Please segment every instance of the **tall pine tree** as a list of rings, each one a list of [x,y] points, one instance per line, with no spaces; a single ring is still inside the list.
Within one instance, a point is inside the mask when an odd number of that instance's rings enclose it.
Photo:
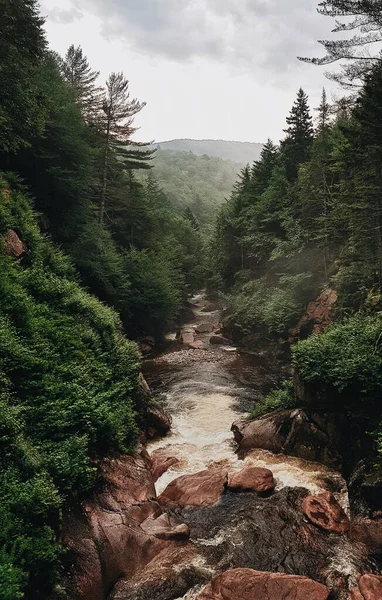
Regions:
[[[74,91],[75,98],[81,109],[83,115],[86,121],[91,122],[96,120],[102,106],[103,98],[103,89],[95,84],[99,76],[99,71],[93,71],[90,66],[87,57],[84,56],[82,48],[71,45],[68,50],[62,64],[62,68],[65,79]]]
[[[307,161],[309,157],[309,153],[313,140],[314,129],[308,103],[308,97],[301,87],[298,92],[296,100],[287,119],[288,128],[284,130],[286,137],[282,144],[282,152],[285,163],[287,175],[290,181],[294,181],[297,177],[299,165]]]

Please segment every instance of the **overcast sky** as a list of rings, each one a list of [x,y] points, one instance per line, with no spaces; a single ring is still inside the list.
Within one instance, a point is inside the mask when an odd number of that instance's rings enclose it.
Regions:
[[[300,85],[309,94],[311,106],[316,108],[324,84],[330,96],[334,86],[324,78],[324,69],[299,62],[295,56],[322,56],[322,49],[316,40],[331,37],[332,20],[317,13],[318,0],[40,0],[50,46],[62,55],[70,44],[81,45],[93,68],[101,71],[102,84],[111,71],[122,71],[129,80],[132,95],[148,103],[136,120],[140,128],[135,139],[162,141],[175,138],[205,138],[260,142],[270,137],[277,141],[282,137],[285,120]]]

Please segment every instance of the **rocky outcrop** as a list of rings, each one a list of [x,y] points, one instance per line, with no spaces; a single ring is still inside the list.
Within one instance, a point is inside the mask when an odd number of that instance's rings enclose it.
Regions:
[[[27,247],[14,230],[8,229],[4,236],[5,250],[6,254],[20,260],[29,252]]]
[[[376,458],[369,460],[363,460],[358,463],[352,473],[349,479],[349,498],[353,516],[360,516],[373,519],[375,515],[381,515],[382,507],[382,478],[380,470],[376,466]]]
[[[305,339],[313,333],[324,333],[332,322],[336,301],[337,303],[338,297],[337,292],[331,289],[327,289],[314,301],[309,303],[306,312],[297,324],[296,328],[290,331],[290,335],[292,336],[292,342],[296,339]]]
[[[146,426],[147,436],[149,439],[157,437],[163,437],[171,430],[172,420],[171,416],[158,404],[150,404],[147,410],[146,417]]]
[[[228,475],[226,469],[220,467],[216,467],[191,475],[184,475],[172,481],[158,498],[159,502],[163,505],[169,507],[179,507],[183,508],[191,506],[211,506],[217,503],[220,499],[225,490]]]
[[[381,600],[382,596],[382,577],[370,574],[364,574],[360,579],[357,587],[352,590],[349,597],[349,600]]]
[[[241,420],[233,424],[232,428],[235,438],[239,445],[239,455],[244,456],[250,451],[257,448],[265,449],[274,453],[280,453],[301,458],[305,460],[322,463],[330,467],[340,468],[342,464],[342,457],[337,448],[335,433],[337,428],[333,427],[333,438],[319,426],[319,415],[307,414],[303,409],[293,409],[274,412],[252,421]],[[337,418],[333,414],[333,419]]]
[[[255,494],[229,493],[224,494],[218,503],[212,506],[200,507],[189,507],[179,511],[179,516],[190,528],[191,538],[208,563],[220,572],[235,568],[246,568],[277,573],[288,573],[303,576],[317,581],[333,590],[333,599],[347,600],[349,579],[353,584],[363,573],[370,570],[369,558],[364,547],[351,542],[346,535],[339,535],[316,526],[303,518],[302,503],[309,493],[304,488],[284,488],[268,497]],[[266,596],[255,596],[254,598],[266,599]],[[336,577],[332,577],[335,564]]]
[[[151,471],[155,482],[165,473],[173,466],[179,464],[179,459],[173,456],[168,456],[168,450],[161,448],[151,453],[150,457],[151,461]]]
[[[349,531],[350,527],[350,522],[347,516],[331,492],[324,492],[315,496],[309,496],[303,500],[302,508],[305,515],[313,524],[318,526],[325,530],[330,531],[334,533],[343,534]]]
[[[105,460],[100,469],[100,481],[98,489],[89,500],[79,507],[67,507],[63,524],[63,541],[69,550],[68,558],[73,562],[68,587],[69,597],[73,600],[105,600],[117,582],[121,580],[131,581],[137,574],[143,575],[150,562],[161,557],[164,562],[167,556],[188,548],[188,527],[172,515],[168,515],[157,502],[153,478],[150,471],[150,463],[145,452],[135,457],[127,456]]]
[[[275,489],[275,483],[273,474],[269,469],[254,467],[247,467],[239,472],[230,474],[228,478],[228,490],[235,492],[255,492],[263,494],[270,493]]]
[[[197,600],[239,600],[285,600],[288,598],[295,600],[326,600],[330,592],[328,588],[316,582],[304,577],[279,573],[260,572],[249,569],[232,569],[216,577],[202,592],[197,598]]]
[[[367,519],[357,518],[351,522],[350,536],[353,541],[361,543],[365,545],[371,555],[375,555],[382,554],[382,518],[376,519]]]

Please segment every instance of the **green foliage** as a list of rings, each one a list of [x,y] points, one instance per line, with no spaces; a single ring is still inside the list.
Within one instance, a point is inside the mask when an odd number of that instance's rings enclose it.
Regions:
[[[96,458],[115,452],[128,452],[135,447],[138,431],[136,416],[139,409],[138,386],[139,357],[136,345],[124,338],[118,315],[79,287],[72,264],[39,233],[33,211],[23,189],[13,177],[0,176],[0,239],[8,228],[14,228],[28,247],[28,256],[20,263],[0,252],[0,480],[0,511],[2,515],[0,531],[0,590],[7,589],[1,597],[21,597],[26,588],[42,594],[51,586],[58,572],[62,551],[57,542],[60,508],[67,494],[82,495],[92,489],[97,475]]]
[[[290,380],[285,380],[280,388],[272,391],[264,398],[259,400],[251,414],[251,418],[258,418],[264,415],[278,410],[294,408],[298,406],[298,401],[295,396],[293,382]]]
[[[45,118],[44,110],[40,103],[39,90],[36,84],[36,73],[45,48],[45,38],[43,28],[43,21],[38,12],[38,5],[36,0],[0,0],[0,54],[1,58],[0,81],[0,157],[2,152],[14,152],[30,144],[32,139],[35,135],[42,134],[44,130]]]
[[[185,152],[173,150],[167,150],[159,148],[153,159],[153,173],[163,191],[167,195],[175,210],[181,214],[188,208],[194,213],[201,225],[205,226],[213,220],[219,208],[230,194],[236,179],[239,165],[230,161],[205,155],[199,156],[190,152]]]

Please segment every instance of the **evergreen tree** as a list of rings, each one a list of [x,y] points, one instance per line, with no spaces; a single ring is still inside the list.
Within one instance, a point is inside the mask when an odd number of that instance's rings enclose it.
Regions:
[[[316,110],[318,113],[317,124],[316,131],[318,135],[324,134],[328,129],[330,125],[331,117],[331,107],[327,100],[326,90],[323,88],[320,105]]]
[[[301,87],[298,92],[296,100],[287,119],[288,128],[284,130],[286,137],[282,144],[282,152],[286,167],[288,179],[293,182],[297,177],[299,165],[305,162],[309,157],[309,151],[312,144],[314,131],[308,103],[308,97]]]
[[[148,143],[141,143],[133,142],[131,138],[137,129],[134,125],[134,118],[144,107],[146,103],[141,103],[136,99],[131,99],[129,89],[129,83],[122,73],[111,73],[106,85],[107,91],[103,106],[101,121],[103,141],[102,175],[99,214],[99,221],[103,223],[106,209],[108,189],[108,179],[110,159],[110,154],[114,152],[125,169],[149,168],[147,161],[152,155],[154,151],[138,149],[143,147],[147,147]]]
[[[259,160],[254,163],[251,174],[253,191],[257,195],[262,194],[268,186],[272,175],[273,170],[277,163],[278,155],[278,149],[272,141],[273,140],[268,139],[262,150]]]
[[[102,88],[97,86],[96,82],[99,76],[99,71],[93,71],[90,66],[87,58],[83,53],[81,46],[76,47],[71,44],[62,63],[62,68],[65,79],[74,91],[75,99],[81,108],[82,114],[87,122],[94,122],[98,116],[102,103],[103,92]]]
[[[337,19],[333,33],[356,31],[354,36],[339,40],[328,40],[320,41],[326,52],[326,56],[319,58],[300,58],[300,60],[318,65],[329,65],[338,61],[345,61],[341,64],[342,72],[338,73],[331,72],[326,74],[328,78],[338,82],[345,87],[351,89],[360,85],[373,68],[379,56],[379,45],[382,40],[382,0],[325,0],[319,3],[318,13]],[[373,44],[377,44],[378,52],[377,56],[372,56],[369,50]],[[337,17],[345,17],[345,22],[338,21]]]
[[[44,20],[39,16],[37,0],[0,0],[0,143],[0,152],[15,152],[20,148],[28,146],[33,138],[43,133],[45,122],[45,108],[39,97],[39,90],[36,84],[36,73],[45,50],[46,45],[43,27]]]

